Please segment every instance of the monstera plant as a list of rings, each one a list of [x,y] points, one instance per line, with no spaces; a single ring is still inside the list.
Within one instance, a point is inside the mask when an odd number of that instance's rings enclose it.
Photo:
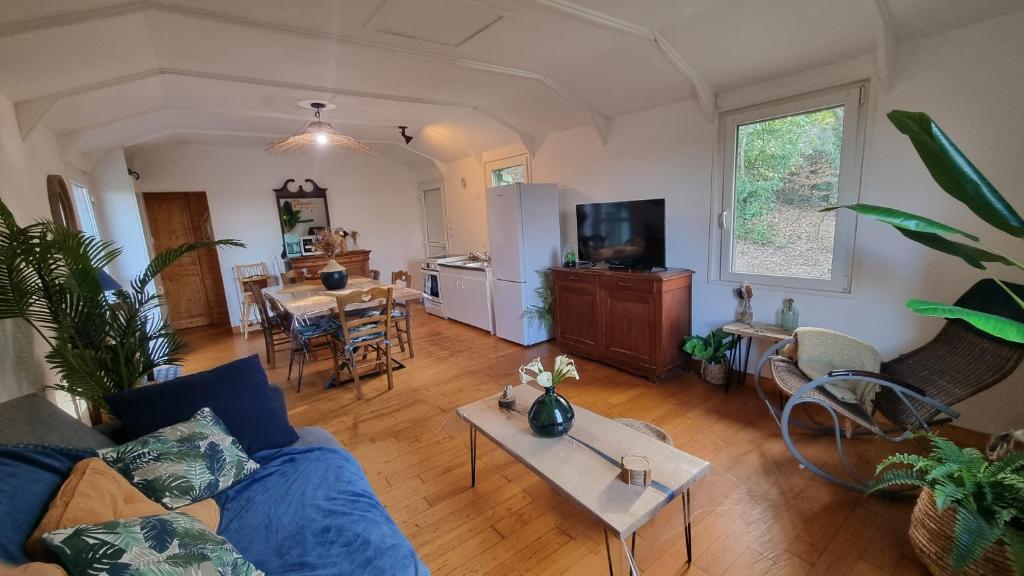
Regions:
[[[156,255],[143,271],[130,282],[130,287],[106,291],[101,287],[100,272],[121,254],[120,247],[50,221],[40,221],[20,227],[5,204],[0,201],[0,320],[20,318],[26,321],[50,348],[45,359],[61,379],[52,387],[88,401],[92,407],[106,410],[105,395],[135,387],[157,366],[180,363],[184,344],[166,317],[160,318],[161,297],[150,289],[150,285],[162,271],[186,254],[210,246],[245,246],[237,240],[186,243]]]
[[[963,204],[986,223],[1018,240],[1024,238],[1024,220],[988,180],[958,148],[943,130],[926,113],[895,110],[888,113],[889,121],[902,133],[908,137],[936,183],[948,194]],[[974,268],[987,271],[989,265],[996,264],[1024,270],[1019,251],[1012,257],[984,244],[977,235],[923,216],[887,207],[860,203],[826,208],[822,211],[844,208],[893,226],[904,236],[927,247],[959,258]],[[912,299],[906,305],[916,313],[927,316],[962,319],[987,333],[1012,342],[1024,343],[1024,323],[1005,317],[931,301]],[[995,280],[1023,310],[1024,301],[999,280]]]

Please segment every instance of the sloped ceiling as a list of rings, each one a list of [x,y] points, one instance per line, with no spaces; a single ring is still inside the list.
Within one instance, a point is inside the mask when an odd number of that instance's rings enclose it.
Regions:
[[[613,117],[695,97],[710,119],[715,113],[715,93],[876,52],[882,78],[900,43],[1024,8],[1020,0],[697,0],[306,0],[302,2],[267,0],[7,0],[0,4],[0,92],[15,101],[23,135],[43,124],[59,136],[68,152],[95,153],[108,147],[184,142],[257,144],[299,130],[310,116],[297,102],[319,98],[337,105],[324,116],[342,131],[378,147],[382,155],[418,169],[430,161],[448,162],[517,142],[535,153],[546,134],[589,124],[603,140]],[[407,125],[416,139],[405,151],[396,126]]]

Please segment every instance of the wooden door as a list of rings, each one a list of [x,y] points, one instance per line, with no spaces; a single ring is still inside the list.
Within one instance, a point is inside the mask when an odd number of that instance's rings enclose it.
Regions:
[[[656,333],[657,299],[652,292],[606,287],[603,293],[603,318],[607,328],[604,333],[605,354],[608,358],[637,365],[654,367],[655,363],[656,346],[655,337]]]
[[[160,282],[165,301],[165,308],[172,325],[175,329],[227,323],[227,307],[220,270],[219,258],[215,248],[206,248],[188,254],[164,270],[160,277]],[[145,207],[154,249],[158,253],[187,242],[209,240],[213,238],[205,191],[185,193],[144,193]]]
[[[555,302],[556,326],[556,338],[559,343],[575,347],[594,355],[601,349],[601,339],[599,325],[598,287],[592,278],[573,280],[574,276],[570,275],[563,279],[561,275],[556,275],[553,286]]]

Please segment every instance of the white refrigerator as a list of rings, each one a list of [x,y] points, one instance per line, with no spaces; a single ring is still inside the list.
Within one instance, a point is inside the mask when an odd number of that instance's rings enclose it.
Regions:
[[[560,229],[558,187],[554,184],[527,184],[517,183],[487,189],[487,203],[493,285],[495,332],[497,336],[527,346],[550,339],[552,335],[542,323],[524,317],[524,312],[532,306],[541,304],[536,291],[542,284],[542,278],[538,273],[560,264]]]

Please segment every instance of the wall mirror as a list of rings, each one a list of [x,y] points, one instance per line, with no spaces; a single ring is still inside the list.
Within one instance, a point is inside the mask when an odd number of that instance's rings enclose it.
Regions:
[[[321,187],[311,179],[306,179],[304,185],[294,185],[295,179],[288,179],[278,188],[274,189],[277,210],[281,227],[283,249],[282,258],[295,258],[303,255],[303,239],[307,244],[318,228],[329,228],[330,224],[326,193],[327,189]]]
[[[63,177],[59,175],[47,175],[47,189],[48,199],[51,211],[51,215],[54,222],[70,229],[78,229],[78,226],[73,203],[66,183]]]

